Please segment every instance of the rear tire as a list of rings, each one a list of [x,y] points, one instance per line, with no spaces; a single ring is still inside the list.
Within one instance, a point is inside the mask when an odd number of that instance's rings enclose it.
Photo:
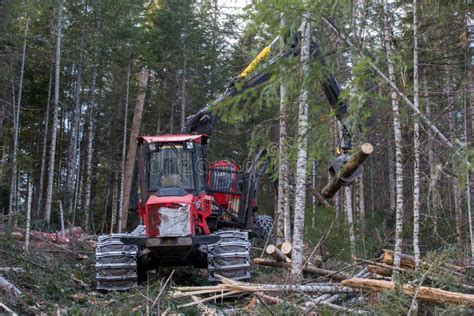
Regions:
[[[208,265],[209,281],[219,281],[218,275],[235,280],[250,280],[251,276],[250,268],[251,266],[251,242],[246,231],[232,230],[225,230],[214,233],[214,235],[218,235],[221,239],[216,243],[208,245]]]
[[[261,236],[264,241],[268,240],[272,234],[273,222],[273,217],[269,215],[257,215],[255,218],[255,222],[256,226],[260,229],[261,233]]]

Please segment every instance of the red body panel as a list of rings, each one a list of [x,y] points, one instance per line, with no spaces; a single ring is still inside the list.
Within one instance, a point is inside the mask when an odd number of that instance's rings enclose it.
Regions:
[[[224,190],[231,192],[239,192],[238,183],[239,179],[237,173],[240,169],[240,168],[235,162],[226,160],[222,160],[213,163],[208,167],[211,169],[220,169],[227,170],[236,173],[229,173],[225,172],[221,173],[227,178],[224,181],[226,182]],[[230,203],[235,203],[235,199],[240,199],[240,194],[222,193],[216,192],[212,194],[217,204],[226,209],[231,209]],[[211,173],[208,176],[208,185],[212,186],[211,185],[212,178],[211,177]],[[217,176],[215,171],[212,175],[213,176]]]
[[[145,224],[147,237],[159,237],[159,227],[160,223],[159,208],[161,207],[178,208],[184,204],[190,204],[190,219],[191,221],[190,226],[191,228],[190,235],[203,234],[209,235],[211,233],[207,223],[207,218],[212,212],[212,197],[204,193],[197,197],[190,194],[182,196],[170,196],[160,197],[153,195],[149,197],[144,210],[141,203],[139,203],[139,214]]]

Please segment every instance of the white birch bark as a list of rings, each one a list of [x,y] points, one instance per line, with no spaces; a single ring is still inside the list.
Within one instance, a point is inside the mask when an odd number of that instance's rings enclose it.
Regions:
[[[131,61],[131,53],[133,47],[129,46],[128,62],[126,84],[125,98],[124,111],[123,134],[122,155],[121,167],[120,184],[120,191],[118,221],[118,229],[122,228],[122,213],[124,197],[125,170],[126,163],[127,145],[127,138],[128,120],[129,98],[130,83]]]
[[[55,71],[55,78],[54,99],[53,110],[52,129],[50,151],[50,156],[48,172],[48,179],[46,196],[45,219],[48,226],[49,226],[51,219],[51,211],[53,191],[55,160],[58,125],[59,100],[60,86],[60,77],[61,45],[62,19],[63,1],[59,0],[59,5],[57,18],[56,35]]]
[[[353,210],[352,195],[352,187],[350,186],[346,186],[345,188],[344,186],[345,205],[346,215],[349,228],[349,234],[350,246],[351,258],[355,258],[356,256],[356,242],[354,224]]]
[[[393,118],[393,126],[395,145],[395,162],[396,204],[396,219],[395,242],[395,253],[394,264],[396,267],[400,267],[400,263],[402,250],[404,210],[403,185],[403,164],[402,141],[399,104],[397,91],[393,88],[395,85],[395,71],[392,58],[393,54],[392,39],[389,18],[390,13],[387,0],[384,0],[384,38],[388,64],[389,80],[391,84],[391,98]],[[398,274],[394,274],[395,278],[397,278]]]
[[[309,92],[307,88],[307,80],[309,72],[309,68],[311,39],[311,14],[308,12],[304,12],[301,29],[302,33],[301,54],[302,70],[304,78],[303,82],[303,86],[300,93],[300,99],[298,119],[298,146],[295,183],[295,200],[294,217],[293,248],[291,274],[298,277],[302,271],[303,262],[304,236],[304,229],[306,202],[306,178],[307,156],[307,140],[308,118],[308,100]]]
[[[26,59],[26,55],[27,41],[29,26],[29,19],[27,16],[26,20],[22,53],[21,65],[19,82],[18,97],[16,107],[14,114],[13,125],[13,143],[11,171],[10,201],[9,206],[10,207],[8,221],[11,226],[13,217],[16,216],[17,208],[18,180],[18,173],[17,158],[19,143],[19,138],[20,118],[22,95],[23,87],[24,71]]]
[[[65,236],[65,232],[64,217],[64,210],[63,205],[61,199],[59,201],[60,218],[60,222],[61,230],[60,234],[63,238]]]
[[[279,125],[279,157],[278,182],[277,215],[277,243],[279,244],[285,241],[291,242],[291,215],[289,193],[289,168],[290,166],[287,151],[287,121],[288,117],[287,112],[287,99],[288,89],[285,81],[282,77],[280,80],[280,92]],[[279,21],[282,29],[286,27],[286,20],[282,13]]]
[[[29,176],[28,183],[28,189],[27,208],[26,221],[25,240],[25,244],[24,246],[26,251],[28,252],[29,248],[30,235],[31,221],[31,210],[32,204],[33,188],[31,180]]]
[[[415,259],[415,262],[418,267],[420,259],[419,234],[420,204],[420,139],[418,118],[414,117],[414,134],[413,138],[414,144],[414,170],[413,199],[413,217],[414,215],[413,224],[414,224],[413,231],[413,243]],[[416,108],[419,108],[419,83],[418,60],[418,31],[417,8],[417,0],[413,0],[413,35],[414,39],[413,42],[414,46],[413,53],[414,80],[413,84],[414,88],[414,104]]]
[[[69,215],[73,212],[75,186],[77,170],[77,163],[78,144],[81,114],[81,100],[82,78],[82,73],[84,61],[84,50],[83,52],[84,40],[85,26],[83,25],[82,27],[79,48],[79,62],[77,72],[76,85],[75,102],[69,150],[69,160],[67,181],[68,203],[68,213]]]
[[[358,185],[359,197],[359,214],[361,226],[362,227],[363,237],[365,237],[365,203],[364,184],[364,172],[362,172],[359,178],[358,182],[359,186]]]

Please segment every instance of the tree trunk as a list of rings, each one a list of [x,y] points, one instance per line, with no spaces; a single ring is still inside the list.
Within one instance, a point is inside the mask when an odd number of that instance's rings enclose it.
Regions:
[[[184,42],[184,45],[183,70],[181,84],[181,130],[184,130],[186,117],[186,109],[187,97],[186,93],[187,87],[187,62],[186,49],[186,45]]]
[[[122,215],[122,222],[118,232],[123,232],[127,231],[127,225],[129,202],[131,192],[131,188],[137,148],[137,138],[139,134],[146,93],[146,89],[149,75],[148,69],[142,68],[138,78],[139,88],[133,118],[130,134],[126,165],[124,176],[125,180],[124,189],[124,194],[123,207],[121,211]],[[143,201],[144,204],[147,201]]]
[[[395,211],[396,207],[396,200],[395,169],[393,144],[392,131],[392,127],[387,128],[388,133],[387,138],[387,149],[388,165],[387,163],[388,169],[388,176],[389,184],[388,182],[389,190],[389,197],[390,201],[389,205],[390,209],[387,213],[384,219],[385,222],[391,215]]]
[[[390,12],[387,0],[384,0],[384,35],[390,83],[392,83],[391,98],[393,117],[393,124],[395,144],[395,167],[396,199],[396,220],[395,243],[395,266],[400,267],[400,255],[402,252],[403,226],[404,205],[403,190],[403,164],[402,143],[402,139],[400,119],[400,113],[397,93],[393,87],[396,81],[393,60],[393,50],[389,19]],[[398,276],[394,272],[395,278]]]
[[[304,229],[306,202],[306,178],[307,156],[307,140],[308,118],[308,104],[309,92],[307,88],[307,82],[309,73],[309,69],[311,38],[311,13],[305,12],[303,16],[303,20],[301,28],[302,32],[301,57],[303,77],[303,85],[300,94],[300,98],[298,120],[298,144],[296,168],[295,187],[294,229],[292,241],[294,247],[291,274],[294,276],[300,276],[302,271],[303,263],[304,235]]]
[[[312,229],[315,229],[316,227],[316,212],[317,200],[316,196],[313,190],[312,199],[312,212],[311,225]],[[315,189],[317,185],[317,175],[316,177],[317,169],[317,164],[316,160],[313,160],[312,163],[312,179],[311,184],[312,182],[312,187]]]
[[[53,192],[54,177],[56,145],[58,126],[59,99],[60,87],[60,77],[61,45],[62,18],[63,0],[59,0],[59,5],[57,18],[56,35],[56,46],[55,69],[55,80],[54,97],[53,112],[52,129],[50,151],[50,157],[48,173],[48,180],[46,196],[45,221],[49,227],[51,218],[51,211]]]
[[[88,134],[86,167],[85,190],[85,196],[83,208],[84,208],[84,228],[87,232],[89,230],[90,218],[91,198],[92,172],[93,146],[94,142],[95,118],[95,114],[97,106],[96,103],[96,87],[97,83],[98,61],[98,57],[99,53],[98,49],[99,41],[98,43],[100,25],[99,21],[95,31],[95,37],[93,61],[94,64],[92,72],[92,77],[91,88],[89,94],[89,107],[88,130]]]
[[[460,252],[458,252],[462,254],[464,249],[462,233],[462,229],[463,225],[462,221],[461,198],[461,192],[459,187],[458,176],[458,168],[456,158],[452,157],[451,165],[453,174],[450,179],[452,187],[453,198],[456,227],[456,237]],[[455,124],[454,103],[452,96],[451,84],[450,75],[448,69],[446,69],[446,75],[448,79],[446,85],[446,93],[448,97],[448,107],[449,111],[448,115],[449,125],[451,136],[451,140],[455,141],[457,137],[457,133]]]
[[[81,100],[82,78],[82,73],[84,61],[84,49],[83,51],[84,42],[85,26],[83,23],[82,27],[79,48],[79,63],[77,71],[75,102],[69,149],[69,158],[67,182],[67,190],[68,194],[67,198],[68,204],[68,213],[69,215],[73,212],[75,186],[77,170],[77,160],[78,144],[81,115]]]
[[[422,286],[418,287],[406,284],[401,286],[401,290],[406,294],[412,296],[416,295],[417,299],[428,301],[433,303],[444,304],[456,304],[461,305],[474,306],[474,295],[447,291],[435,288]],[[397,287],[396,283],[388,281],[368,279],[358,278],[352,278],[350,279],[341,281],[342,285],[350,287],[366,289],[377,291],[393,290]]]
[[[363,238],[365,238],[365,203],[364,182],[364,172],[362,172],[359,178],[358,184],[359,184],[358,188],[359,194],[359,214]]]
[[[50,107],[51,95],[52,84],[53,72],[53,67],[51,63],[50,72],[50,77],[48,87],[48,92],[46,108],[44,123],[43,137],[42,152],[41,161],[40,176],[38,192],[38,196],[36,213],[39,215],[41,210],[44,191],[44,184],[46,165],[47,152],[47,148],[49,128]]]
[[[10,208],[8,221],[11,226],[14,215],[16,218],[17,206],[18,185],[17,162],[17,158],[19,143],[20,114],[21,108],[22,95],[23,87],[24,72],[26,57],[26,53],[27,41],[29,26],[29,17],[27,17],[25,26],[22,56],[19,83],[18,96],[16,108],[14,112],[13,125],[13,140],[11,181],[10,192],[10,201],[9,206]]]
[[[28,253],[29,247],[29,242],[30,238],[29,233],[30,235],[31,221],[31,214],[32,200],[33,190],[32,181],[29,175],[28,180],[28,192],[27,207],[26,222],[25,243],[25,249]]]
[[[127,139],[128,118],[129,98],[130,83],[131,61],[131,53],[133,47],[129,46],[128,62],[126,84],[125,100],[124,111],[123,134],[122,155],[121,167],[120,184],[120,191],[118,219],[118,230],[120,231],[122,224],[122,213],[124,197],[125,170],[126,159]]]
[[[114,229],[116,224],[117,213],[118,195],[118,187],[117,174],[118,173],[114,172],[113,181],[113,186],[112,203],[111,220],[110,229],[110,233],[114,233]]]
[[[352,187],[348,186],[346,186],[345,188],[344,186],[345,203],[345,207],[348,225],[349,227],[349,236],[350,244],[351,258],[355,258],[357,256],[356,253],[356,243],[353,214],[352,193]]]
[[[285,241],[291,242],[291,215],[289,193],[289,168],[290,166],[287,151],[287,121],[288,117],[287,112],[287,98],[288,90],[286,82],[282,77],[280,80],[280,92],[279,125],[279,152],[278,187],[277,210],[276,214],[277,220],[276,224],[277,224],[276,232],[277,238],[277,243],[281,243]],[[280,21],[280,25],[283,30],[286,26],[286,20],[283,14],[281,14]]]
[[[414,218],[413,223],[414,226],[413,231],[413,244],[416,264],[418,265],[420,259],[419,236],[420,203],[420,152],[419,127],[418,118],[414,117],[414,170],[413,199],[413,214]],[[413,84],[414,88],[414,104],[415,108],[419,109],[419,83],[418,60],[418,33],[417,10],[417,0],[413,0],[413,19],[414,45],[413,54],[414,76],[414,80]]]
[[[359,168],[362,164],[373,152],[373,146],[369,143],[363,143],[359,148],[355,149],[350,158],[340,169],[334,176],[330,178],[328,182],[325,186],[322,191],[322,195],[326,198],[330,198],[334,196],[339,190],[343,186],[345,179],[350,178]]]

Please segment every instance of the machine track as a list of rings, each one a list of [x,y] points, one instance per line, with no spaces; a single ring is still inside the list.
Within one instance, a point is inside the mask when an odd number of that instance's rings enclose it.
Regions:
[[[138,281],[137,274],[137,259],[138,247],[135,245],[126,245],[119,239],[126,236],[129,234],[112,234],[99,236],[98,242],[96,248],[96,262],[95,266],[96,274],[95,273],[97,288],[99,290],[113,291],[118,290],[127,290],[136,286]]]
[[[222,238],[216,243],[208,245],[208,263],[209,281],[218,281],[216,274],[235,280],[250,280],[251,276],[250,270],[251,266],[251,242],[248,236],[248,232],[236,230],[224,230],[214,233]]]

